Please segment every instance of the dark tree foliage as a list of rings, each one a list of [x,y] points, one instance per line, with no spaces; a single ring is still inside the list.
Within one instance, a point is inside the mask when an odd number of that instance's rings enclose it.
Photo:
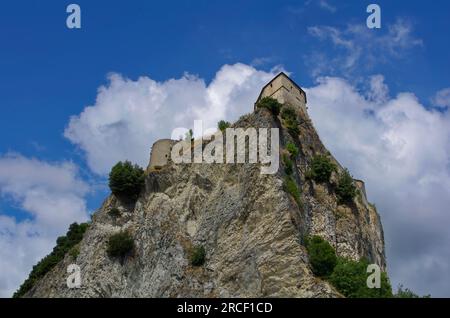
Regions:
[[[384,272],[381,273],[381,288],[369,288],[367,285],[367,277],[368,279],[367,266],[370,264],[364,259],[359,261],[355,261],[339,257],[338,262],[329,278],[329,280],[338,291],[348,298],[388,298],[393,297],[392,290],[387,274]]]
[[[332,273],[335,266],[337,262],[337,257],[334,248],[325,240],[319,236],[313,236],[308,238],[306,242],[306,246],[308,253],[310,262],[313,272],[316,276],[323,277],[328,277]]]
[[[336,189],[336,193],[338,198],[341,203],[346,203],[351,202],[356,195],[357,191],[356,187],[354,184],[353,179],[348,170],[346,168],[340,175]]]
[[[121,214],[120,210],[117,208],[113,208],[109,210],[108,213],[108,214],[114,218],[116,218],[120,216]]]
[[[308,176],[317,182],[322,183],[329,182],[332,172],[336,170],[336,167],[334,163],[332,163],[328,156],[322,155],[317,155],[313,157],[310,169]]]
[[[219,130],[221,130],[223,132],[232,125],[229,122],[222,120],[218,122],[218,126]]]
[[[133,165],[128,161],[117,163],[112,169],[109,175],[109,186],[113,194],[122,199],[126,199],[130,201],[133,201],[137,199],[141,190],[145,183],[144,178],[144,170],[137,165]]]
[[[282,106],[276,99],[269,97],[264,97],[258,102],[256,106],[259,108],[265,108],[272,112],[273,115],[278,116],[280,112],[280,110]]]
[[[34,266],[28,277],[16,292],[14,293],[13,298],[18,298],[24,296],[28,291],[32,289],[36,282],[57,265],[72,248],[81,241],[85,232],[89,225],[90,224],[84,223],[78,224],[73,222],[70,226],[66,235],[57,238],[56,245],[51,253],[45,257]]]
[[[192,266],[201,266],[203,265],[205,261],[206,253],[205,248],[202,246],[195,246],[191,251],[190,258],[190,262]]]

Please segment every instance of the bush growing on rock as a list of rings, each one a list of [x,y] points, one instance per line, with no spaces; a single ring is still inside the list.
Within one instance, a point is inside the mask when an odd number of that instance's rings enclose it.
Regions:
[[[122,199],[135,200],[137,199],[141,190],[144,185],[144,173],[143,169],[136,165],[133,165],[128,161],[117,163],[112,169],[109,175],[109,186],[113,194],[117,196]]]
[[[280,110],[282,106],[276,99],[269,97],[264,97],[258,102],[256,106],[259,108],[265,108],[269,110],[274,116],[278,116],[280,112]]]
[[[299,128],[298,127],[298,121],[297,114],[296,110],[292,107],[288,106],[283,107],[283,108],[281,112],[281,116],[284,121],[284,125],[288,130],[292,137],[297,137],[300,132]]]
[[[222,120],[218,122],[218,126],[219,130],[221,130],[223,132],[232,125],[229,122]]]
[[[315,155],[312,160],[310,169],[307,173],[307,177],[312,179],[315,181],[320,183],[329,182],[332,172],[336,170],[336,166],[327,156],[323,155]]]
[[[121,213],[119,209],[117,208],[113,208],[109,210],[108,213],[108,214],[114,218],[115,218],[119,217]]]
[[[192,266],[201,266],[204,264],[206,255],[206,252],[204,247],[199,245],[200,246],[196,246],[191,250],[190,257],[190,262]]]
[[[297,157],[298,153],[299,155],[299,150],[296,145],[290,142],[288,142],[286,146],[286,148],[290,154],[293,158]]]
[[[381,273],[381,288],[371,288],[367,287],[367,279],[368,275],[367,270],[368,262],[364,259],[359,261],[355,261],[343,258],[340,257],[332,273],[329,278],[330,283],[341,293],[346,297],[353,298],[387,298],[392,297],[392,289],[387,274],[384,272]]]
[[[334,248],[325,240],[319,236],[312,236],[306,240],[306,246],[308,253],[309,257],[309,261],[311,265],[313,272],[316,276],[323,277],[328,277],[332,273],[335,266],[337,262],[337,257]]]
[[[282,108],[281,113],[281,118],[285,120],[289,121],[289,120],[297,122],[297,113],[295,109],[293,107],[289,106],[286,106]]]
[[[108,241],[107,252],[108,256],[113,257],[119,257],[123,258],[124,257],[133,250],[134,246],[134,240],[130,234],[125,231],[120,232],[110,236]]]
[[[289,175],[285,177],[283,185],[285,189],[285,191],[291,195],[295,200],[298,206],[300,207],[301,205],[300,191],[295,180],[292,178],[293,177]]]
[[[338,183],[336,189],[336,193],[338,198],[341,203],[346,203],[351,202],[356,195],[357,191],[356,187],[354,184],[353,179],[348,170],[346,168],[340,175],[338,181]]]
[[[283,154],[282,157],[283,163],[285,168],[284,169],[284,170],[287,175],[291,175],[293,172],[293,163],[292,161],[287,154]]]

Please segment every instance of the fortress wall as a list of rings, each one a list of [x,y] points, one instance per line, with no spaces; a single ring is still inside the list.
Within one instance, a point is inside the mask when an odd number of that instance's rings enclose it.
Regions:
[[[168,164],[170,160],[171,155],[171,151],[174,141],[170,139],[163,139],[156,141],[153,145],[151,149],[150,160],[147,170],[154,168],[160,168]]]

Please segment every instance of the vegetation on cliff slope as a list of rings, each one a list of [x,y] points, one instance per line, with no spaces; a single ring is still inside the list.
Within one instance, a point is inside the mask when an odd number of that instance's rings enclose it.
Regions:
[[[113,257],[123,258],[133,250],[134,246],[134,240],[132,236],[126,231],[121,232],[117,233],[110,236],[107,245],[107,252],[108,256]]]
[[[325,240],[317,235],[306,239],[306,245],[308,252],[310,264],[313,272],[316,276],[326,279],[342,294],[346,297],[353,298],[386,298],[393,297],[392,290],[387,273],[381,272],[381,288],[371,288],[367,287],[367,279],[368,277],[367,268],[369,264],[367,260],[363,259],[356,261],[341,257],[337,257],[334,248]]]
[[[307,173],[306,177],[315,181],[321,183],[329,182],[332,172],[336,170],[336,165],[332,162],[328,156],[324,155],[315,155],[312,160],[310,168]]]
[[[278,116],[280,112],[282,105],[276,99],[269,97],[264,97],[258,102],[256,106],[259,108],[265,108],[272,112],[273,115]]]
[[[46,256],[34,266],[29,276],[15,293],[14,292],[13,298],[18,298],[24,296],[36,283],[40,279],[47,273],[56,266],[73,247],[81,241],[85,232],[89,225],[85,223],[78,224],[76,223],[71,224],[67,233],[65,236],[58,237],[56,243],[57,243],[52,252]],[[72,255],[76,253],[73,251]]]
[[[357,192],[357,190],[354,184],[353,179],[347,169],[345,169],[340,175],[338,181],[338,183],[336,189],[336,194],[340,203],[347,203],[351,201],[356,196]]]
[[[137,165],[133,165],[128,161],[123,162],[118,162],[112,169],[109,175],[109,186],[113,194],[120,198],[132,201],[137,199],[141,190],[144,185],[144,170]]]

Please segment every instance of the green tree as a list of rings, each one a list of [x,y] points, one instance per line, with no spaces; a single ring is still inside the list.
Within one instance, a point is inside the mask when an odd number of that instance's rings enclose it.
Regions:
[[[282,106],[276,99],[269,97],[263,97],[257,104],[256,106],[259,108],[265,108],[272,112],[273,115],[278,116],[280,112],[280,110]]]
[[[316,276],[323,277],[328,277],[332,273],[335,266],[337,262],[337,257],[334,248],[325,240],[319,236],[312,236],[306,240],[306,246],[308,253],[309,257],[309,261],[311,265],[313,272]]]
[[[336,170],[336,165],[330,160],[328,156],[322,155],[315,155],[312,160],[310,169],[308,172],[308,176],[317,182],[322,183],[329,182],[332,172]]]
[[[133,165],[128,161],[117,163],[112,169],[109,175],[109,186],[113,194],[117,196],[122,199],[126,199],[132,201],[137,199],[145,182],[144,179],[144,173],[143,169],[136,165]]]
[[[329,278],[330,283],[340,292],[346,297],[353,298],[388,298],[392,297],[392,289],[387,274],[384,272],[381,273],[381,284],[380,288],[371,288],[367,287],[367,277],[368,279],[367,266],[370,264],[364,259],[359,261],[355,261],[343,258],[338,258],[338,262]]]
[[[229,122],[222,120],[218,122],[218,126],[219,130],[221,130],[223,132],[232,125]]]
[[[341,203],[346,203],[351,202],[356,195],[357,191],[357,190],[352,177],[347,169],[345,169],[340,175],[338,181],[338,183],[336,189],[336,193],[338,198]]]

